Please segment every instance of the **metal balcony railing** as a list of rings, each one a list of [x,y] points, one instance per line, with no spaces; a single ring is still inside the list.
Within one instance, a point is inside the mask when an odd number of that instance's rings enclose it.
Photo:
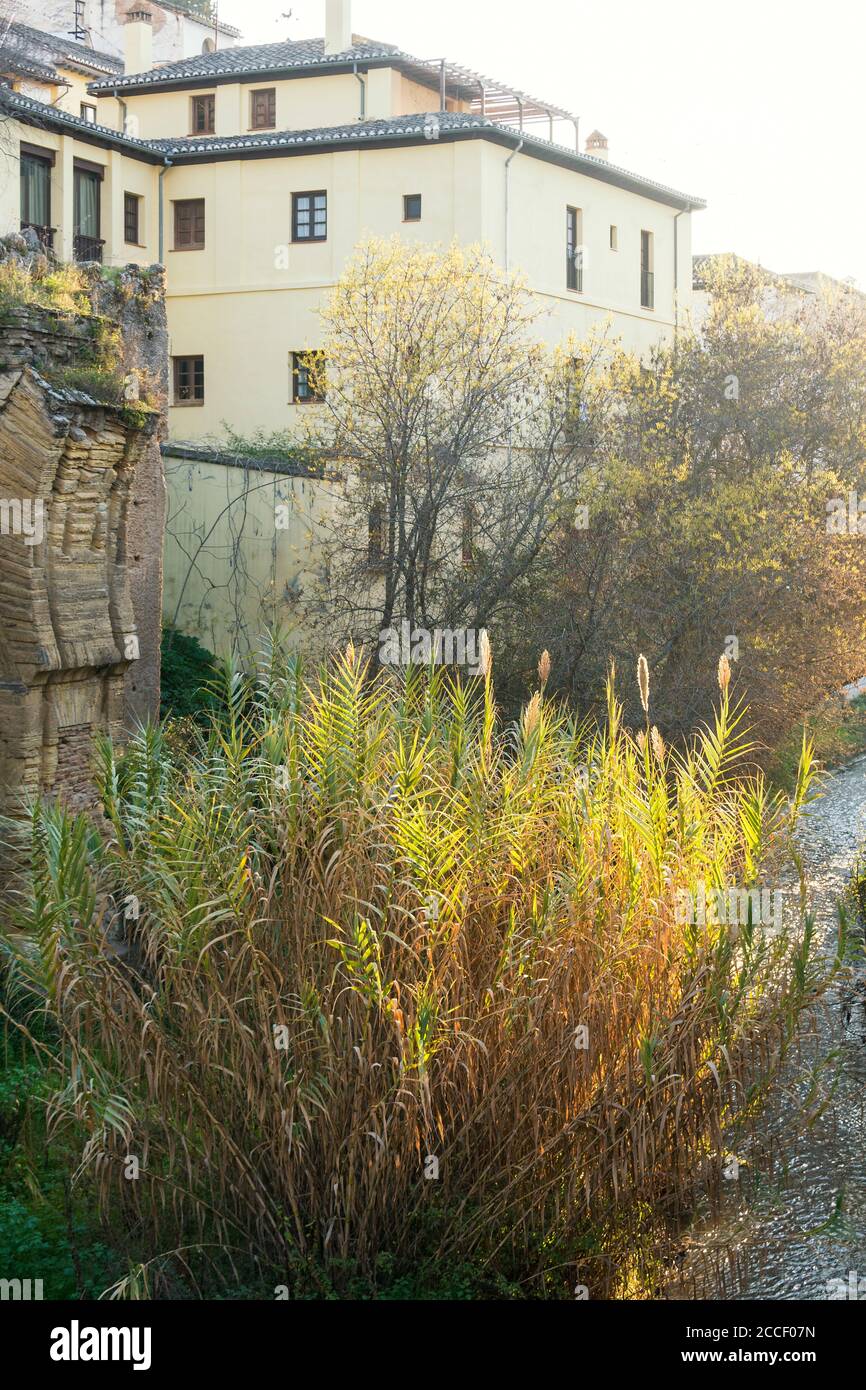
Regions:
[[[21,231],[29,230],[35,233],[43,247],[47,250],[53,249],[54,234],[56,229],[52,227],[28,222],[21,221]]]
[[[654,308],[654,272],[642,268],[641,275],[641,307],[650,308]]]
[[[75,233],[73,240],[74,259],[78,262],[102,262],[103,254],[104,240],[94,237]]]

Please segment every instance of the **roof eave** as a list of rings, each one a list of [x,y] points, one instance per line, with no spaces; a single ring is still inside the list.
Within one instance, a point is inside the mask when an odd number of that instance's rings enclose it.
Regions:
[[[706,207],[705,200],[653,182],[605,161],[595,159],[502,127],[478,123],[463,128],[441,129],[437,139],[437,144],[482,139],[515,150],[522,145],[525,154],[586,175],[682,211],[700,211]],[[275,135],[260,145],[244,136],[226,137],[224,148],[217,144],[194,148],[184,143],[159,142],[159,149],[175,164],[198,164],[246,159],[258,159],[331,152],[355,148],[400,148],[410,144],[429,148],[431,140],[420,130],[407,133],[394,132],[358,134],[293,144],[274,144]]]
[[[319,61],[276,68],[268,67],[233,72],[203,73],[163,80],[156,79],[149,82],[124,82],[121,74],[116,84],[108,77],[89,84],[88,90],[95,95],[113,95],[115,85],[125,93],[150,94],[158,92],[207,89],[217,86],[253,83],[267,79],[273,81],[297,79],[325,74],[365,72],[372,68],[399,66],[392,55],[377,57],[368,57],[337,61]]]

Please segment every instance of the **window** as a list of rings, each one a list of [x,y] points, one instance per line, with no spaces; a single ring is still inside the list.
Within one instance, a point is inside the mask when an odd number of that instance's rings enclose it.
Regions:
[[[290,354],[292,390],[292,400],[294,404],[316,403],[320,402],[325,398],[316,391],[313,381],[313,353],[308,352]]]
[[[101,261],[104,242],[101,238],[101,188],[105,167],[75,158],[73,172],[73,244],[75,260],[80,262]]]
[[[384,508],[381,503],[376,503],[371,509],[368,516],[368,564],[374,568],[381,564],[384,554]]]
[[[191,100],[191,108],[192,112],[191,123],[192,134],[213,134],[215,130],[215,95],[206,95],[204,96],[194,96]]]
[[[173,358],[174,406],[204,404],[204,356],[182,356]]]
[[[20,154],[20,217],[22,229],[29,228],[35,231],[44,246],[49,249],[53,243],[53,230],[51,226],[51,173],[55,157],[52,151],[29,146],[22,143]]]
[[[582,214],[580,210],[572,207],[567,207],[567,289],[574,291],[581,292],[583,288],[583,248],[581,243],[582,237]]]
[[[641,307],[652,309],[654,307],[653,234],[645,230],[641,230]]]
[[[250,95],[251,110],[250,119],[250,125],[252,130],[272,129],[276,126],[276,88],[253,90]]]
[[[205,199],[199,199],[174,201],[174,250],[199,250],[205,248]]]
[[[292,231],[293,241],[323,241],[327,239],[327,192],[293,193],[293,216]]]
[[[465,506],[462,519],[462,536],[461,540],[462,562],[465,567],[473,566],[475,556],[475,541],[476,513],[474,505],[470,503]]]
[[[610,226],[610,249],[614,251],[618,251],[618,227],[612,223]]]
[[[137,195],[126,192],[124,196],[124,238],[126,243],[140,245],[140,216],[141,198]]]
[[[422,195],[417,194],[413,195],[404,195],[404,221],[420,221],[422,217]]]
[[[89,123],[95,124],[97,119],[97,107],[91,104],[82,102],[80,105],[80,117]]]

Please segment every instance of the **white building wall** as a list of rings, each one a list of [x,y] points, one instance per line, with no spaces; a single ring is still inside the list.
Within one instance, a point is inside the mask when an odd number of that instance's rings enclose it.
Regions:
[[[85,42],[95,49],[122,58],[124,53],[124,29],[127,12],[146,8],[153,16],[153,54],[155,63],[172,62],[201,54],[206,40],[214,41],[214,27],[153,0],[85,0],[84,11]],[[49,33],[70,37],[74,31],[75,0],[0,0],[0,19],[7,17]],[[235,46],[240,40],[220,31],[217,45],[222,48]]]

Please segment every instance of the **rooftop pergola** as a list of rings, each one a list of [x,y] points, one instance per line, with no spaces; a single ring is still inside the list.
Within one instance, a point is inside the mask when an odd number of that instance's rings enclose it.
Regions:
[[[579,116],[555,104],[541,100],[501,82],[444,60],[417,60],[401,61],[401,68],[416,81],[439,88],[441,109],[445,111],[447,98],[468,102],[472,114],[501,123],[516,126],[521,130],[530,125],[542,123],[547,124],[550,141],[554,141],[554,120],[566,121],[574,127],[576,148],[579,154]]]

